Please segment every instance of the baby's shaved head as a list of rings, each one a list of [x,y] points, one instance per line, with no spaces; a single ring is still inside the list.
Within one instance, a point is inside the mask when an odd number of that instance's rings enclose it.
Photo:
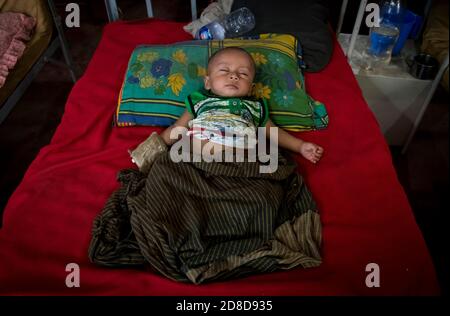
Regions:
[[[222,55],[223,54],[230,52],[238,52],[244,54],[242,55],[246,55],[250,63],[253,74],[255,73],[256,69],[255,63],[252,57],[245,49],[235,46],[229,46],[231,47],[226,47],[217,51],[211,55],[208,61],[208,72],[211,65],[213,65],[215,59]]]

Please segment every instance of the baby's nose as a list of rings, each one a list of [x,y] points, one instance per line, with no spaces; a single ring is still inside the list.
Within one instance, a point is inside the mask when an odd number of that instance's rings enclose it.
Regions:
[[[234,80],[238,80],[239,78],[239,76],[234,72],[230,72],[230,79]]]

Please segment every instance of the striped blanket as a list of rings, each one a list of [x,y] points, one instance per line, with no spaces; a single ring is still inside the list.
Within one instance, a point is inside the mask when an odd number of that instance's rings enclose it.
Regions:
[[[220,279],[240,277],[252,273],[270,272],[279,269],[288,269],[298,266],[306,268],[320,265],[321,223],[315,203],[302,178],[295,170],[296,164],[280,155],[278,170],[271,174],[259,173],[260,162],[228,163],[187,162],[173,163],[168,153],[158,157],[147,175],[132,169],[121,170],[118,176],[121,186],[108,200],[103,210],[94,221],[92,238],[89,250],[89,259],[96,264],[113,267],[150,265],[154,270],[173,280],[191,282],[196,284]]]

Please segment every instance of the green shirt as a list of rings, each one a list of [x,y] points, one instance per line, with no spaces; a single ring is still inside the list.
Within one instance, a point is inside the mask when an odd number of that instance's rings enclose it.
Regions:
[[[185,103],[188,111],[193,115],[194,119],[208,111],[219,112],[223,114],[228,114],[239,117],[256,127],[265,126],[269,117],[268,107],[266,101],[263,99],[255,100],[257,99],[247,98],[223,97],[215,95],[205,91],[197,91],[188,96]]]
[[[186,104],[187,110],[192,114],[193,118],[189,123],[190,130],[189,134],[199,139],[238,148],[253,148],[256,144],[257,127],[265,126],[268,119],[268,107],[264,100],[256,100],[248,98],[244,98],[222,97],[205,92],[195,92],[187,97]]]

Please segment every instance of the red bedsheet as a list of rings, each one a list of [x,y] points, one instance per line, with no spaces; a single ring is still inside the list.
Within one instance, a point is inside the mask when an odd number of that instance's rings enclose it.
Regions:
[[[4,226],[0,231],[0,294],[105,295],[433,295],[439,293],[433,264],[404,192],[397,178],[388,149],[374,117],[365,102],[355,79],[338,44],[328,67],[320,73],[306,75],[307,90],[315,98],[326,104],[330,119],[329,127],[325,130],[297,134],[306,140],[315,142],[325,147],[325,156],[316,166],[298,157],[299,168],[318,204],[323,225],[323,265],[313,269],[296,269],[252,276],[240,279],[197,286],[172,281],[150,272],[128,269],[114,269],[99,267],[89,262],[87,254],[93,220],[103,207],[106,200],[117,187],[116,174],[120,169],[132,166],[127,150],[134,147],[148,136],[154,127],[114,128],[111,124],[121,85],[131,51],[139,44],[164,44],[189,39],[180,23],[148,20],[138,22],[116,22],[105,27],[102,39],[83,77],[77,82],[68,98],[64,116],[50,144],[42,149],[7,205],[4,216]],[[80,266],[80,287],[66,288],[66,266],[71,262]],[[367,287],[365,281],[368,274],[365,267],[370,263],[377,263],[380,269],[380,287]]]

